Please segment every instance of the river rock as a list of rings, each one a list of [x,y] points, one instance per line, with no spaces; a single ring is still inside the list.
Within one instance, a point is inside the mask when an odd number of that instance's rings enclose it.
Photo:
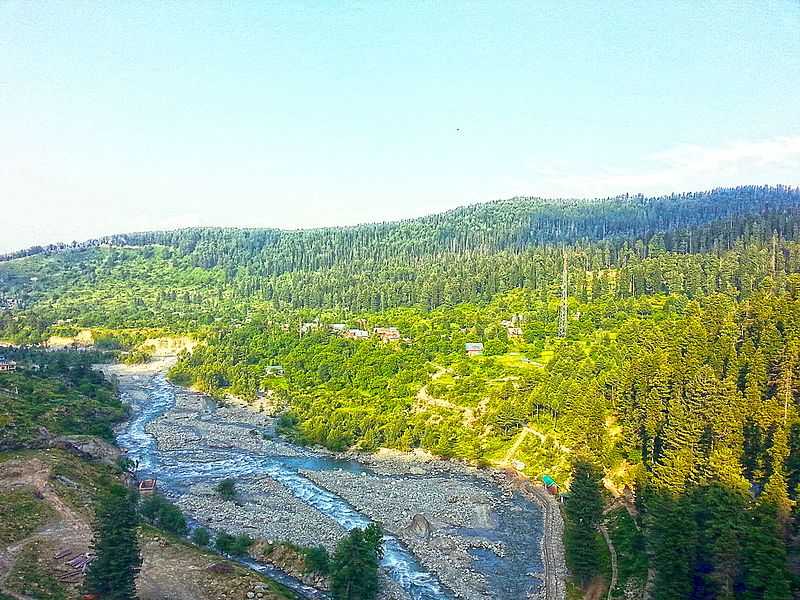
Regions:
[[[417,513],[413,517],[410,524],[406,528],[407,532],[421,539],[428,541],[431,537],[433,528],[431,524],[423,514]]]
[[[479,502],[473,505],[474,521],[474,527],[480,529],[492,529],[496,527],[497,522],[497,518],[490,504]]]

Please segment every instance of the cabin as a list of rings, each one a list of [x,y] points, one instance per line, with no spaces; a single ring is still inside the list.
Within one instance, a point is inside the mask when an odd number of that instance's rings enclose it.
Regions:
[[[523,331],[521,327],[517,324],[522,320],[518,319],[518,315],[514,315],[511,320],[502,320],[501,324],[506,330],[509,338],[520,337],[523,335]]]
[[[366,330],[358,329],[349,329],[344,333],[344,337],[348,339],[369,339],[369,334]]]
[[[265,368],[265,375],[270,376],[284,376],[284,368],[280,365],[270,365]]]
[[[386,343],[395,341],[399,341],[401,337],[398,328],[394,327],[376,327],[373,332],[380,338],[383,343]]]
[[[474,356],[481,355],[484,350],[484,344],[479,342],[473,343],[465,343],[465,349],[469,357],[470,356]]]
[[[138,488],[139,494],[145,496],[154,494],[156,490],[157,483],[157,479],[145,479],[140,482]]]
[[[545,487],[550,494],[557,497],[559,493],[559,489],[558,485],[553,478],[546,474],[542,476],[542,481]]]
[[[16,371],[17,367],[17,362],[10,360],[6,360],[5,357],[0,357],[0,372],[11,372]]]
[[[315,321],[316,322],[305,322],[301,324],[300,330],[300,334],[303,335],[319,328],[319,323]]]

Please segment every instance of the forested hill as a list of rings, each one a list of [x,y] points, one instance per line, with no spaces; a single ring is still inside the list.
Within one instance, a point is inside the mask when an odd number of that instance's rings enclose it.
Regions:
[[[195,229],[137,234],[124,237],[127,243],[133,245],[161,244],[195,256],[199,266],[230,265],[250,265],[254,260],[265,263],[265,274],[274,274],[286,270],[326,268],[348,261],[396,259],[400,257],[414,258],[444,253],[515,251],[533,246],[567,244],[582,241],[625,239],[647,239],[658,233],[682,230],[722,220],[771,212],[781,213],[800,206],[800,190],[791,188],[744,187],[654,198],[631,196],[591,201],[520,198],[464,207],[436,215],[393,223],[370,224],[344,228],[330,228],[284,232],[279,230]]]
[[[789,600],[800,592],[800,190],[782,187],[744,187],[663,198],[630,197],[586,202],[517,199],[469,207],[405,222],[305,231],[198,229],[121,236],[62,251],[46,252],[0,263],[0,340],[32,345],[57,335],[120,351],[126,361],[146,360],[154,339],[169,333],[189,334],[198,342],[192,353],[182,354],[169,377],[220,398],[235,396],[280,414],[281,432],[332,449],[423,448],[436,454],[515,471],[536,480],[548,473],[571,492],[565,504],[565,547],[574,582],[587,585],[608,573],[610,563],[596,526],[606,523],[620,559],[615,597],[643,597],[645,588],[658,600]],[[567,267],[566,335],[559,333],[564,262]],[[24,364],[36,350],[20,349],[11,357]]]
[[[518,288],[534,290],[544,299],[561,280],[564,254],[568,261],[570,294],[632,296],[656,293],[680,293],[690,297],[737,288],[745,296],[777,266],[793,273],[800,259],[793,243],[800,231],[800,189],[780,187],[740,187],[660,198],[628,197],[584,202],[519,199],[466,207],[438,215],[403,222],[290,232],[248,229],[198,229],[132,234],[88,242],[80,247],[45,252],[0,264],[0,300],[30,309],[24,320],[0,317],[0,327],[11,339],[36,341],[57,321],[70,320],[81,326],[142,327],[176,325],[191,330],[220,318],[220,314],[242,313],[253,302],[266,302],[280,309],[329,309],[352,312],[411,306],[427,310],[461,302],[489,302],[495,294]]]
[[[533,247],[598,241],[647,240],[660,233],[674,233],[664,239],[668,250],[679,244],[690,244],[688,233],[692,228],[735,218],[739,219],[772,213],[780,230],[780,215],[800,206],[800,192],[797,188],[748,186],[650,198],[639,195],[590,200],[547,200],[539,198],[517,198],[469,206],[426,217],[390,223],[367,224],[350,227],[286,231],[275,229],[192,228],[177,230],[113,235],[78,244],[35,247],[1,257],[5,260],[77,247],[162,245],[174,249],[182,256],[190,256],[195,266],[235,268],[248,267],[256,274],[264,276],[299,270],[329,268],[353,262],[420,258],[445,253],[488,253],[502,251],[518,251]],[[697,249],[703,250],[706,240],[696,240]]]

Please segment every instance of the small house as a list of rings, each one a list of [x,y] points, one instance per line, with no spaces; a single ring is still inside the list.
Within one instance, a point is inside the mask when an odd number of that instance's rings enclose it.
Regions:
[[[552,477],[546,474],[542,476],[542,481],[545,487],[550,494],[554,496],[558,496],[559,490],[558,485]]]
[[[346,331],[347,329],[347,325],[343,323],[335,323],[330,325],[331,332],[332,331],[338,333],[342,333]]]
[[[315,321],[316,322],[305,322],[301,324],[300,330],[300,334],[303,335],[319,328],[319,323]]]
[[[518,325],[521,321],[517,319],[517,315],[514,315],[511,320],[502,320],[501,324],[506,330],[509,338],[520,337],[524,334],[522,328]]]
[[[484,344],[479,342],[473,343],[465,343],[465,350],[469,356],[474,356],[481,355],[484,350]]]
[[[398,328],[394,327],[376,327],[374,330],[375,334],[380,338],[383,343],[386,343],[394,341],[399,341],[401,336]]]
[[[270,376],[284,376],[284,368],[280,365],[270,365],[265,368],[265,375]]]
[[[3,357],[0,357],[0,372],[11,372],[16,371],[17,367],[17,363],[11,360],[7,360]]]
[[[140,482],[138,488],[140,495],[150,495],[154,494],[156,490],[157,480],[155,479],[145,479]]]
[[[350,329],[345,332],[344,337],[348,339],[369,339],[369,334],[366,330],[358,329]]]

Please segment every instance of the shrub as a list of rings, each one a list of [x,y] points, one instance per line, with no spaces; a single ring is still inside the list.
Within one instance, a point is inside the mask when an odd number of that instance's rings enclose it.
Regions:
[[[215,546],[217,550],[225,554],[236,556],[242,556],[247,554],[250,547],[253,543],[253,539],[245,534],[234,536],[226,532],[220,532],[215,541]]]
[[[185,518],[180,510],[161,495],[155,494],[141,501],[140,512],[143,519],[152,525],[170,533],[181,536],[186,535],[188,528]]]
[[[330,570],[330,557],[327,549],[323,546],[314,547],[304,550],[304,559],[307,572],[315,572],[326,576]]]
[[[216,491],[220,496],[223,500],[230,501],[235,500],[237,495],[235,485],[235,480],[229,478],[221,481],[216,487]]]
[[[197,545],[203,547],[207,546],[210,542],[210,535],[207,529],[201,527],[196,529],[195,529],[192,535],[192,541]]]

